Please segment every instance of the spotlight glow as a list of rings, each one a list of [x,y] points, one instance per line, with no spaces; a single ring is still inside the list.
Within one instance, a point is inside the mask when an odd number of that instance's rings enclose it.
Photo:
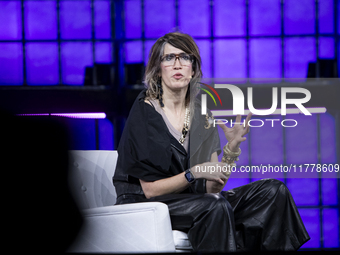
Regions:
[[[52,113],[49,115],[54,116],[56,116],[72,118],[92,119],[104,119],[106,118],[106,114],[104,113]]]
[[[17,116],[54,116],[72,118],[91,119],[104,119],[106,118],[106,114],[104,113],[100,113],[100,112],[98,113],[49,113],[51,114],[47,113],[29,114],[17,114]]]

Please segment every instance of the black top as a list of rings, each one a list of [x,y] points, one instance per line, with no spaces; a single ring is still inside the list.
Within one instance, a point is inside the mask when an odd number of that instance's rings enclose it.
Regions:
[[[150,105],[144,102],[147,90],[143,90],[138,96],[132,107],[123,132],[118,148],[118,159],[115,173],[113,180],[118,197],[122,195],[135,195],[144,196],[139,180],[150,181],[154,181],[174,176],[197,164],[210,161],[212,153],[216,152],[220,154],[221,150],[219,137],[217,127],[212,126],[208,129],[203,128],[206,124],[206,117],[201,114],[201,106],[198,100],[195,103],[195,112],[191,123],[190,132],[190,144],[188,154],[181,144],[172,135],[169,131],[161,115]],[[199,179],[187,189],[182,193],[206,193],[205,180]]]

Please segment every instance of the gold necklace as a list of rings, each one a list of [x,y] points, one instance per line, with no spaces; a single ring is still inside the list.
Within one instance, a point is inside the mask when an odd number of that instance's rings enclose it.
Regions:
[[[179,139],[179,143],[183,146],[186,136],[189,130],[190,114],[189,107],[186,107],[185,118],[183,127],[182,132],[181,138]]]

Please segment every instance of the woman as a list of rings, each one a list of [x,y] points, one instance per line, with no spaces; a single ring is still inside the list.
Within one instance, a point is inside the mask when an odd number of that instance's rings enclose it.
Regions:
[[[145,76],[146,89],[137,98],[130,112],[118,149],[119,156],[113,181],[117,192],[117,204],[152,201],[159,201],[168,205],[173,229],[185,231],[195,251],[206,252],[224,252],[240,250],[296,250],[309,239],[294,202],[287,188],[282,182],[272,179],[261,180],[227,191],[222,191],[230,175],[230,171],[200,171],[208,166],[216,169],[225,169],[226,164],[232,166],[241,152],[239,148],[249,130],[248,124],[244,127],[238,124],[231,128],[221,125],[228,141],[223,150],[223,162],[218,162],[218,155],[221,151],[217,128],[207,123],[212,113],[205,116],[200,115],[200,103],[196,98],[195,90],[202,75],[201,68],[201,60],[198,48],[194,41],[189,35],[177,32],[167,34],[157,40],[151,50]],[[237,116],[236,122],[240,122],[242,116]],[[246,124],[251,117],[250,113],[246,119]]]

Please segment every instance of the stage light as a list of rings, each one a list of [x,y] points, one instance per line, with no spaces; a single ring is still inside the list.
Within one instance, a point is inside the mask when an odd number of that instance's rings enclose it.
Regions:
[[[104,119],[106,118],[106,114],[104,113],[99,112],[95,113],[48,113],[30,114],[17,114],[17,116],[55,116],[72,118],[91,119]]]

